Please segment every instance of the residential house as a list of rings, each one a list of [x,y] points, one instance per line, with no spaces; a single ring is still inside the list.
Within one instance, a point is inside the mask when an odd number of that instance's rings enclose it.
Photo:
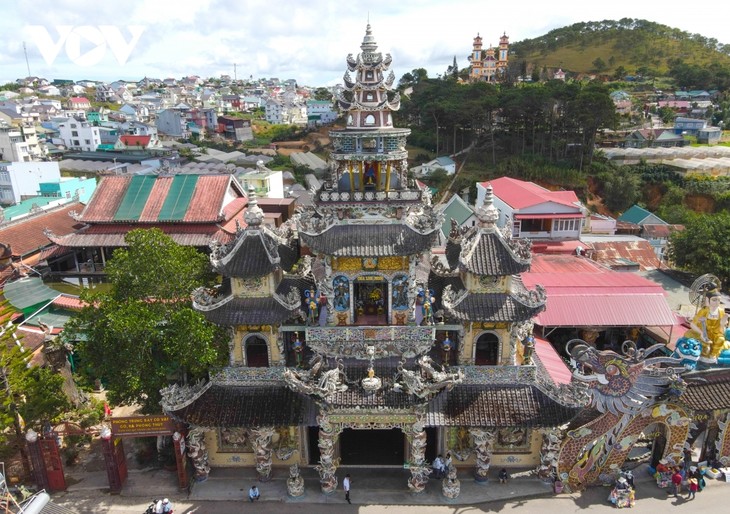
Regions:
[[[241,99],[239,95],[235,94],[227,94],[225,95],[221,95],[219,102],[219,107],[224,111],[241,111]]]
[[[257,196],[268,198],[285,198],[284,191],[283,175],[282,171],[274,171],[265,167],[262,161],[259,161],[255,169],[250,171],[245,171],[236,176],[247,192],[253,188]]]
[[[67,108],[73,110],[83,110],[85,111],[91,108],[91,103],[87,98],[83,97],[70,97],[66,104]]]
[[[0,161],[23,162],[27,162],[31,161],[31,154],[29,144],[25,142],[22,131],[20,128],[9,125],[3,121],[0,121]]]
[[[458,195],[453,195],[446,203],[439,207],[444,216],[440,234],[439,233],[440,246],[445,246],[453,226],[460,227],[471,227],[475,226],[478,220],[472,207],[463,199]]]
[[[120,133],[132,135],[148,135],[155,139],[159,139],[158,135],[158,131],[156,127],[152,125],[135,121],[126,121],[119,124]]]
[[[565,81],[566,77],[566,73],[560,68],[558,70],[553,73],[553,78],[554,80],[558,80]]]
[[[444,170],[449,175],[454,175],[456,171],[456,162],[451,157],[445,156],[441,156],[415,167],[410,169],[417,175],[422,176],[427,176],[439,169]]]
[[[35,196],[27,197],[14,205],[8,206],[2,209],[3,218],[0,223],[5,223],[22,219],[43,211],[51,210],[59,206],[74,202],[87,203],[96,187],[96,179],[92,177],[61,177],[60,179],[47,182],[41,182]]]
[[[159,228],[179,244],[198,248],[202,251],[209,251],[209,243],[214,240],[224,244],[233,240],[238,226],[244,224],[242,215],[248,200],[239,182],[229,174],[182,174],[173,176],[143,175],[119,175],[103,177],[88,204],[76,219],[85,225],[75,233],[64,235],[48,232],[48,238],[60,247],[59,251],[72,250],[72,254],[63,263],[51,268],[53,272],[74,271],[80,274],[101,271],[115,248],[126,246],[125,237],[130,230],[144,228]]]
[[[306,102],[308,121],[309,126],[319,126],[333,123],[340,114],[334,110],[333,103],[329,101],[307,100]]]
[[[99,145],[102,144],[100,132],[100,127],[96,127],[86,121],[81,121],[71,118],[63,122],[58,124],[59,135],[68,149],[92,152],[96,150]]]
[[[251,124],[251,120],[222,115],[223,116],[218,116],[216,132],[222,134],[227,138],[237,141],[246,141],[254,139]]]
[[[264,106],[263,99],[259,96],[244,96],[241,100],[241,106],[244,111],[250,111]]]
[[[677,134],[671,129],[656,128],[654,129],[641,129],[631,132],[624,141],[624,147],[629,148],[668,147],[680,147],[685,146],[686,142],[681,134]]]
[[[629,115],[632,109],[632,105],[631,96],[626,92],[621,90],[610,92],[610,97],[614,104],[617,113],[621,115]]]
[[[283,124],[283,119],[284,107],[282,102],[275,98],[268,98],[265,103],[265,118],[267,122],[274,124]]]
[[[498,227],[511,226],[513,237],[547,240],[579,240],[585,218],[588,212],[573,191],[551,191],[534,183],[522,181],[507,177],[503,177],[490,181],[477,184],[477,196],[476,209],[482,206],[488,188],[493,189],[494,205],[499,212]]]
[[[57,87],[53,85],[46,85],[48,86],[43,86],[38,88],[38,93],[41,94],[48,96],[60,96],[61,94],[61,90]]]
[[[59,181],[61,176],[58,162],[0,162],[0,202],[6,205],[16,204],[26,198],[38,196],[40,182]]]
[[[667,107],[672,109],[678,113],[686,113],[691,109],[691,105],[690,101],[686,100],[659,100],[657,103],[657,108]]]
[[[664,259],[669,237],[674,232],[685,228],[681,225],[671,225],[649,211],[637,205],[634,205],[616,219],[617,221],[634,225],[640,227],[639,236],[649,241],[656,254],[659,259]]]
[[[149,135],[128,135],[120,135],[114,146],[115,150],[124,152],[137,151],[164,150],[164,148],[157,139]]]
[[[699,130],[697,134],[697,142],[703,144],[716,144],[720,142],[722,135],[722,129],[718,127],[706,127]]]
[[[190,131],[187,124],[187,113],[179,109],[166,109],[159,112],[155,124],[160,134],[176,138],[187,139],[190,137]]]
[[[676,117],[674,123],[674,133],[680,135],[691,135],[696,136],[699,131],[707,127],[707,121],[703,119],[692,118],[688,117]]]

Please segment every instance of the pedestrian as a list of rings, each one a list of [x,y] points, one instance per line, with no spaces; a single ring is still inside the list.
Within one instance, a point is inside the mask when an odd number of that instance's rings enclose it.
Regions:
[[[250,488],[249,493],[249,498],[250,502],[258,501],[260,498],[260,493],[256,485],[254,485]]]
[[[444,462],[444,467],[447,473],[450,468],[451,468],[452,464],[452,460],[451,453],[449,452],[447,452],[445,461]]]
[[[671,477],[672,487],[668,494],[673,494],[676,499],[681,491],[681,487],[683,478],[680,472],[679,467],[675,467],[674,472]]]
[[[508,473],[506,469],[507,468],[502,468],[499,473],[498,476],[500,485],[501,484],[506,484],[509,477]]]
[[[346,474],[345,478],[343,480],[343,488],[345,492],[345,499],[347,500],[348,504],[351,504],[350,496],[351,480],[350,474]]]
[[[689,491],[687,499],[689,500],[695,498],[696,493],[699,489],[699,481],[697,477],[693,474],[689,477],[688,485]]]
[[[445,467],[442,455],[440,453],[433,462],[432,466],[434,473],[435,478],[438,479],[443,478],[444,474]]]
[[[170,499],[164,498],[162,502],[162,513],[165,514],[172,514],[173,510],[173,504],[168,500]]]

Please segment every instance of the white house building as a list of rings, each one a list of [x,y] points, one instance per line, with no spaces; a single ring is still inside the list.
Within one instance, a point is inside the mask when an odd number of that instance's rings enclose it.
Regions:
[[[477,194],[476,209],[480,208],[484,201],[487,188],[492,187],[494,196],[494,204],[499,213],[498,226],[503,227],[509,223],[512,227],[513,237],[549,240],[576,240],[580,237],[583,225],[588,212],[573,191],[551,191],[534,183],[522,181],[507,177],[502,177],[491,181],[477,184]]]
[[[38,192],[40,188],[40,183],[51,182],[59,182],[61,178],[58,162],[0,162],[0,203],[7,205],[13,205],[27,198],[38,196]]]
[[[97,147],[102,144],[102,140],[99,127],[91,125],[88,121],[79,121],[73,118],[70,118],[58,124],[59,135],[68,149],[89,152],[96,151]]]

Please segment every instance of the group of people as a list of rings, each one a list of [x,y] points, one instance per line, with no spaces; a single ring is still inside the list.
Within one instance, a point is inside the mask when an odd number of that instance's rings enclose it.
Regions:
[[[687,501],[695,498],[696,493],[702,490],[705,484],[704,478],[698,468],[693,465],[686,474],[681,467],[675,467],[671,479],[671,488],[668,492],[668,494],[673,494],[674,498],[678,498],[682,491],[683,484],[686,480],[688,490]]]

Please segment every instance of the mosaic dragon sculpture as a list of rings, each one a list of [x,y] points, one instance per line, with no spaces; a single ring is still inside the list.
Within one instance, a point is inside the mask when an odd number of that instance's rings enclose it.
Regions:
[[[596,419],[576,429],[568,431],[562,444],[557,465],[557,476],[569,491],[575,491],[595,483],[610,483],[616,478],[627,455],[645,428],[652,424],[663,424],[667,430],[667,445],[664,450],[665,456],[671,456],[677,461],[681,460],[683,445],[687,437],[691,420],[673,400],[683,392],[683,382],[680,376],[686,369],[677,358],[665,356],[648,357],[664,345],[655,345],[644,350],[637,349],[631,341],[624,342],[623,355],[610,351],[599,351],[580,339],[567,342],[566,350],[570,356],[574,379],[587,385],[591,400],[590,406],[601,413]]]

